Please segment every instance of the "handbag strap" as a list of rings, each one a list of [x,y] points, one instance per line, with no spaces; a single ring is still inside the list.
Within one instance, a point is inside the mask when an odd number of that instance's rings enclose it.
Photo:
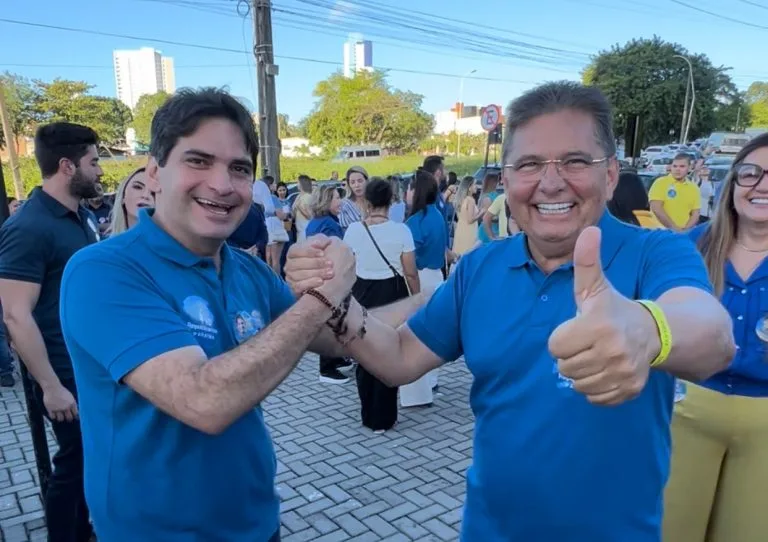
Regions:
[[[365,221],[361,221],[362,224],[369,236],[372,241],[374,246],[381,257],[390,269],[395,277],[401,277],[401,275],[388,260],[382,251]]]

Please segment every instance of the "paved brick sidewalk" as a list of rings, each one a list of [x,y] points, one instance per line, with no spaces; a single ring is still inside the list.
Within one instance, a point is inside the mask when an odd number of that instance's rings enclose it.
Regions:
[[[408,409],[401,412],[399,426],[383,435],[375,435],[360,426],[358,401],[354,382],[344,385],[321,384],[317,379],[317,358],[308,356],[268,400],[265,407],[279,462],[277,484],[282,500],[282,542],[457,541],[464,495],[464,474],[471,460],[471,437],[474,423],[468,406],[469,374],[461,361],[441,369],[439,390],[433,407]],[[37,485],[37,477],[21,385],[13,389],[0,388],[0,542],[45,541],[45,531]]]

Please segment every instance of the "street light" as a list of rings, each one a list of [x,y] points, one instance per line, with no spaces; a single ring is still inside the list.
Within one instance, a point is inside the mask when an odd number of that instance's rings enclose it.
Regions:
[[[692,64],[688,58],[682,55],[674,55],[675,58],[683,59],[688,64],[689,70],[689,75],[686,87],[686,94],[683,112],[683,117],[681,127],[681,138],[680,143],[685,145],[689,133],[695,101],[695,90]],[[689,109],[688,104],[689,91],[691,95],[691,104]],[[686,109],[687,111],[687,124],[686,121]]]
[[[460,117],[463,113],[463,98],[464,82],[465,78],[477,72],[477,69],[472,69],[465,74],[460,78],[459,97],[459,101],[457,113],[457,118],[454,123],[454,130],[457,134],[457,145],[456,156],[459,157],[460,156],[461,134],[457,127],[457,122]]]

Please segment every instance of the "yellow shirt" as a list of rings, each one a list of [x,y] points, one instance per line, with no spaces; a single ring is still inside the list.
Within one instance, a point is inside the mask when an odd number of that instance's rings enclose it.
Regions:
[[[683,228],[688,222],[692,212],[700,209],[701,205],[699,186],[689,180],[676,181],[670,174],[655,180],[649,192],[649,201],[662,201],[664,211],[676,226]]]
[[[487,211],[493,215],[498,217],[499,233],[499,238],[504,238],[508,236],[508,227],[505,206],[506,199],[503,194],[496,197]]]

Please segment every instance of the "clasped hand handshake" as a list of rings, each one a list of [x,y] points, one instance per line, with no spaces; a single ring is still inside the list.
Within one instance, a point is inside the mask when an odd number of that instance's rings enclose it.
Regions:
[[[574,389],[585,395],[591,403],[603,405],[616,405],[632,399],[641,393],[649,377],[650,363],[660,351],[660,340],[654,319],[642,305],[623,296],[614,289],[605,276],[600,259],[601,231],[595,227],[589,227],[582,232],[577,241],[574,252],[574,290],[578,312],[576,316],[557,327],[549,339],[549,351],[557,361],[560,374],[572,380]]]
[[[305,242],[294,244],[288,251],[285,268],[286,280],[294,293],[298,296],[310,289],[315,289],[327,297],[329,301],[338,306],[350,292],[356,280],[356,267],[354,254],[349,247],[338,238],[330,238],[321,234],[308,238]]]

